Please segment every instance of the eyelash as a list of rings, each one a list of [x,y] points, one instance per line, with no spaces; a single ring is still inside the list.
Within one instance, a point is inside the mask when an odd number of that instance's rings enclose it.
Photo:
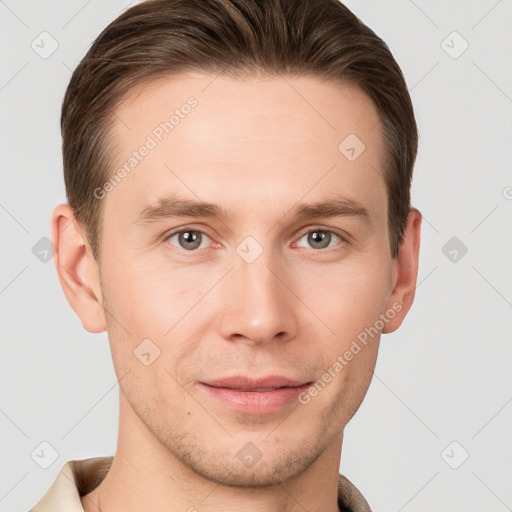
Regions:
[[[346,238],[340,234],[330,229],[323,228],[321,226],[310,228],[299,235],[295,244],[306,235],[307,235],[313,232],[319,231],[332,234],[340,240],[337,244],[331,247],[327,247],[322,249],[317,249],[311,248],[309,249],[315,253],[324,252],[328,252],[332,250],[338,250],[340,249],[339,245],[344,246],[347,242]],[[190,227],[185,227],[165,235],[163,241],[168,242],[170,238],[181,233],[192,231],[198,233],[200,233],[211,239],[204,231]],[[191,254],[196,253],[203,249],[186,250],[177,246],[173,246],[182,253]]]

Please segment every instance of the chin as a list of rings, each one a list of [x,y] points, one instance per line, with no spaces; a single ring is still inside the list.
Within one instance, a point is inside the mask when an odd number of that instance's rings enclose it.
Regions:
[[[301,474],[318,459],[322,452],[322,448],[319,442],[315,447],[307,449],[285,449],[282,445],[270,448],[259,450],[248,441],[239,451],[220,454],[215,452],[193,451],[179,454],[180,461],[202,477],[220,485],[243,488],[272,486],[282,484],[296,477]]]

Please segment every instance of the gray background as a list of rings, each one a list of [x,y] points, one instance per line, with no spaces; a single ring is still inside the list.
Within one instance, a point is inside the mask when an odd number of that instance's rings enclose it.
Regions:
[[[363,405],[346,429],[340,470],[359,487],[376,511],[512,511],[512,371],[511,316],[512,300],[512,120],[512,1],[350,0],[345,3],[387,42],[405,74],[414,103],[421,136],[413,189],[413,203],[424,215],[416,304],[397,333],[383,336],[375,375]],[[131,2],[90,0],[30,1],[0,0],[1,76],[0,80],[2,185],[0,191],[2,241],[0,284],[1,316],[1,442],[0,511],[25,511],[44,494],[66,460],[115,454],[118,423],[118,388],[106,335],[86,333],[61,291],[52,259],[44,262],[51,209],[65,198],[61,166],[59,120],[60,104],[71,73],[97,34]],[[46,470],[40,466],[52,462],[52,450],[41,442],[48,442],[59,455]],[[50,57],[39,53],[52,50],[52,37],[59,45]],[[46,459],[30,455],[43,449]]]

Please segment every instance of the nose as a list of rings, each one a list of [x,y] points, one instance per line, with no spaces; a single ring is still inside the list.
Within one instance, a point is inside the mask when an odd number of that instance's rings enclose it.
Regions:
[[[291,290],[289,272],[283,270],[284,266],[279,264],[277,257],[271,254],[271,250],[266,250],[254,261],[249,263],[235,253],[233,259],[233,267],[221,284],[220,296],[220,333],[224,339],[259,345],[274,340],[287,341],[297,336],[298,324],[298,319],[296,315],[297,300]]]

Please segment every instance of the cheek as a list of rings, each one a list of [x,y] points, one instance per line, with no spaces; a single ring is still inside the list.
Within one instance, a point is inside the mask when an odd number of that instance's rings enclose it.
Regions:
[[[215,304],[208,292],[217,279],[212,271],[204,276],[191,268],[168,268],[150,263],[130,265],[118,258],[115,262],[105,263],[105,275],[109,277],[103,283],[103,290],[108,312],[108,328],[114,360],[118,367],[118,374],[122,374],[129,369],[141,372],[140,364],[135,355],[143,350],[150,353],[150,357],[157,353],[157,359],[146,370],[166,367],[175,377],[186,378],[187,372],[181,369],[189,367],[182,363],[190,358],[197,347],[191,340],[201,338],[201,329],[209,323],[204,321],[214,317]],[[168,381],[171,377],[165,372],[157,378]],[[148,375],[149,380],[158,377],[154,375]]]
[[[338,264],[327,266],[309,265],[307,269],[302,269],[301,275],[305,276],[302,280],[301,287],[303,300],[316,315],[334,332],[333,336],[339,342],[346,342],[351,340],[367,327],[373,325],[385,307],[390,292],[391,268],[388,263],[381,261],[371,261],[362,258],[357,262],[355,258],[351,261],[347,260]]]
[[[105,275],[109,278],[104,284],[104,293],[112,314],[121,321],[132,327],[129,331],[133,331],[146,336],[152,335],[162,338],[206,292],[206,282],[201,283],[190,269],[166,269],[149,261],[136,265],[119,259],[115,262],[106,263]]]

